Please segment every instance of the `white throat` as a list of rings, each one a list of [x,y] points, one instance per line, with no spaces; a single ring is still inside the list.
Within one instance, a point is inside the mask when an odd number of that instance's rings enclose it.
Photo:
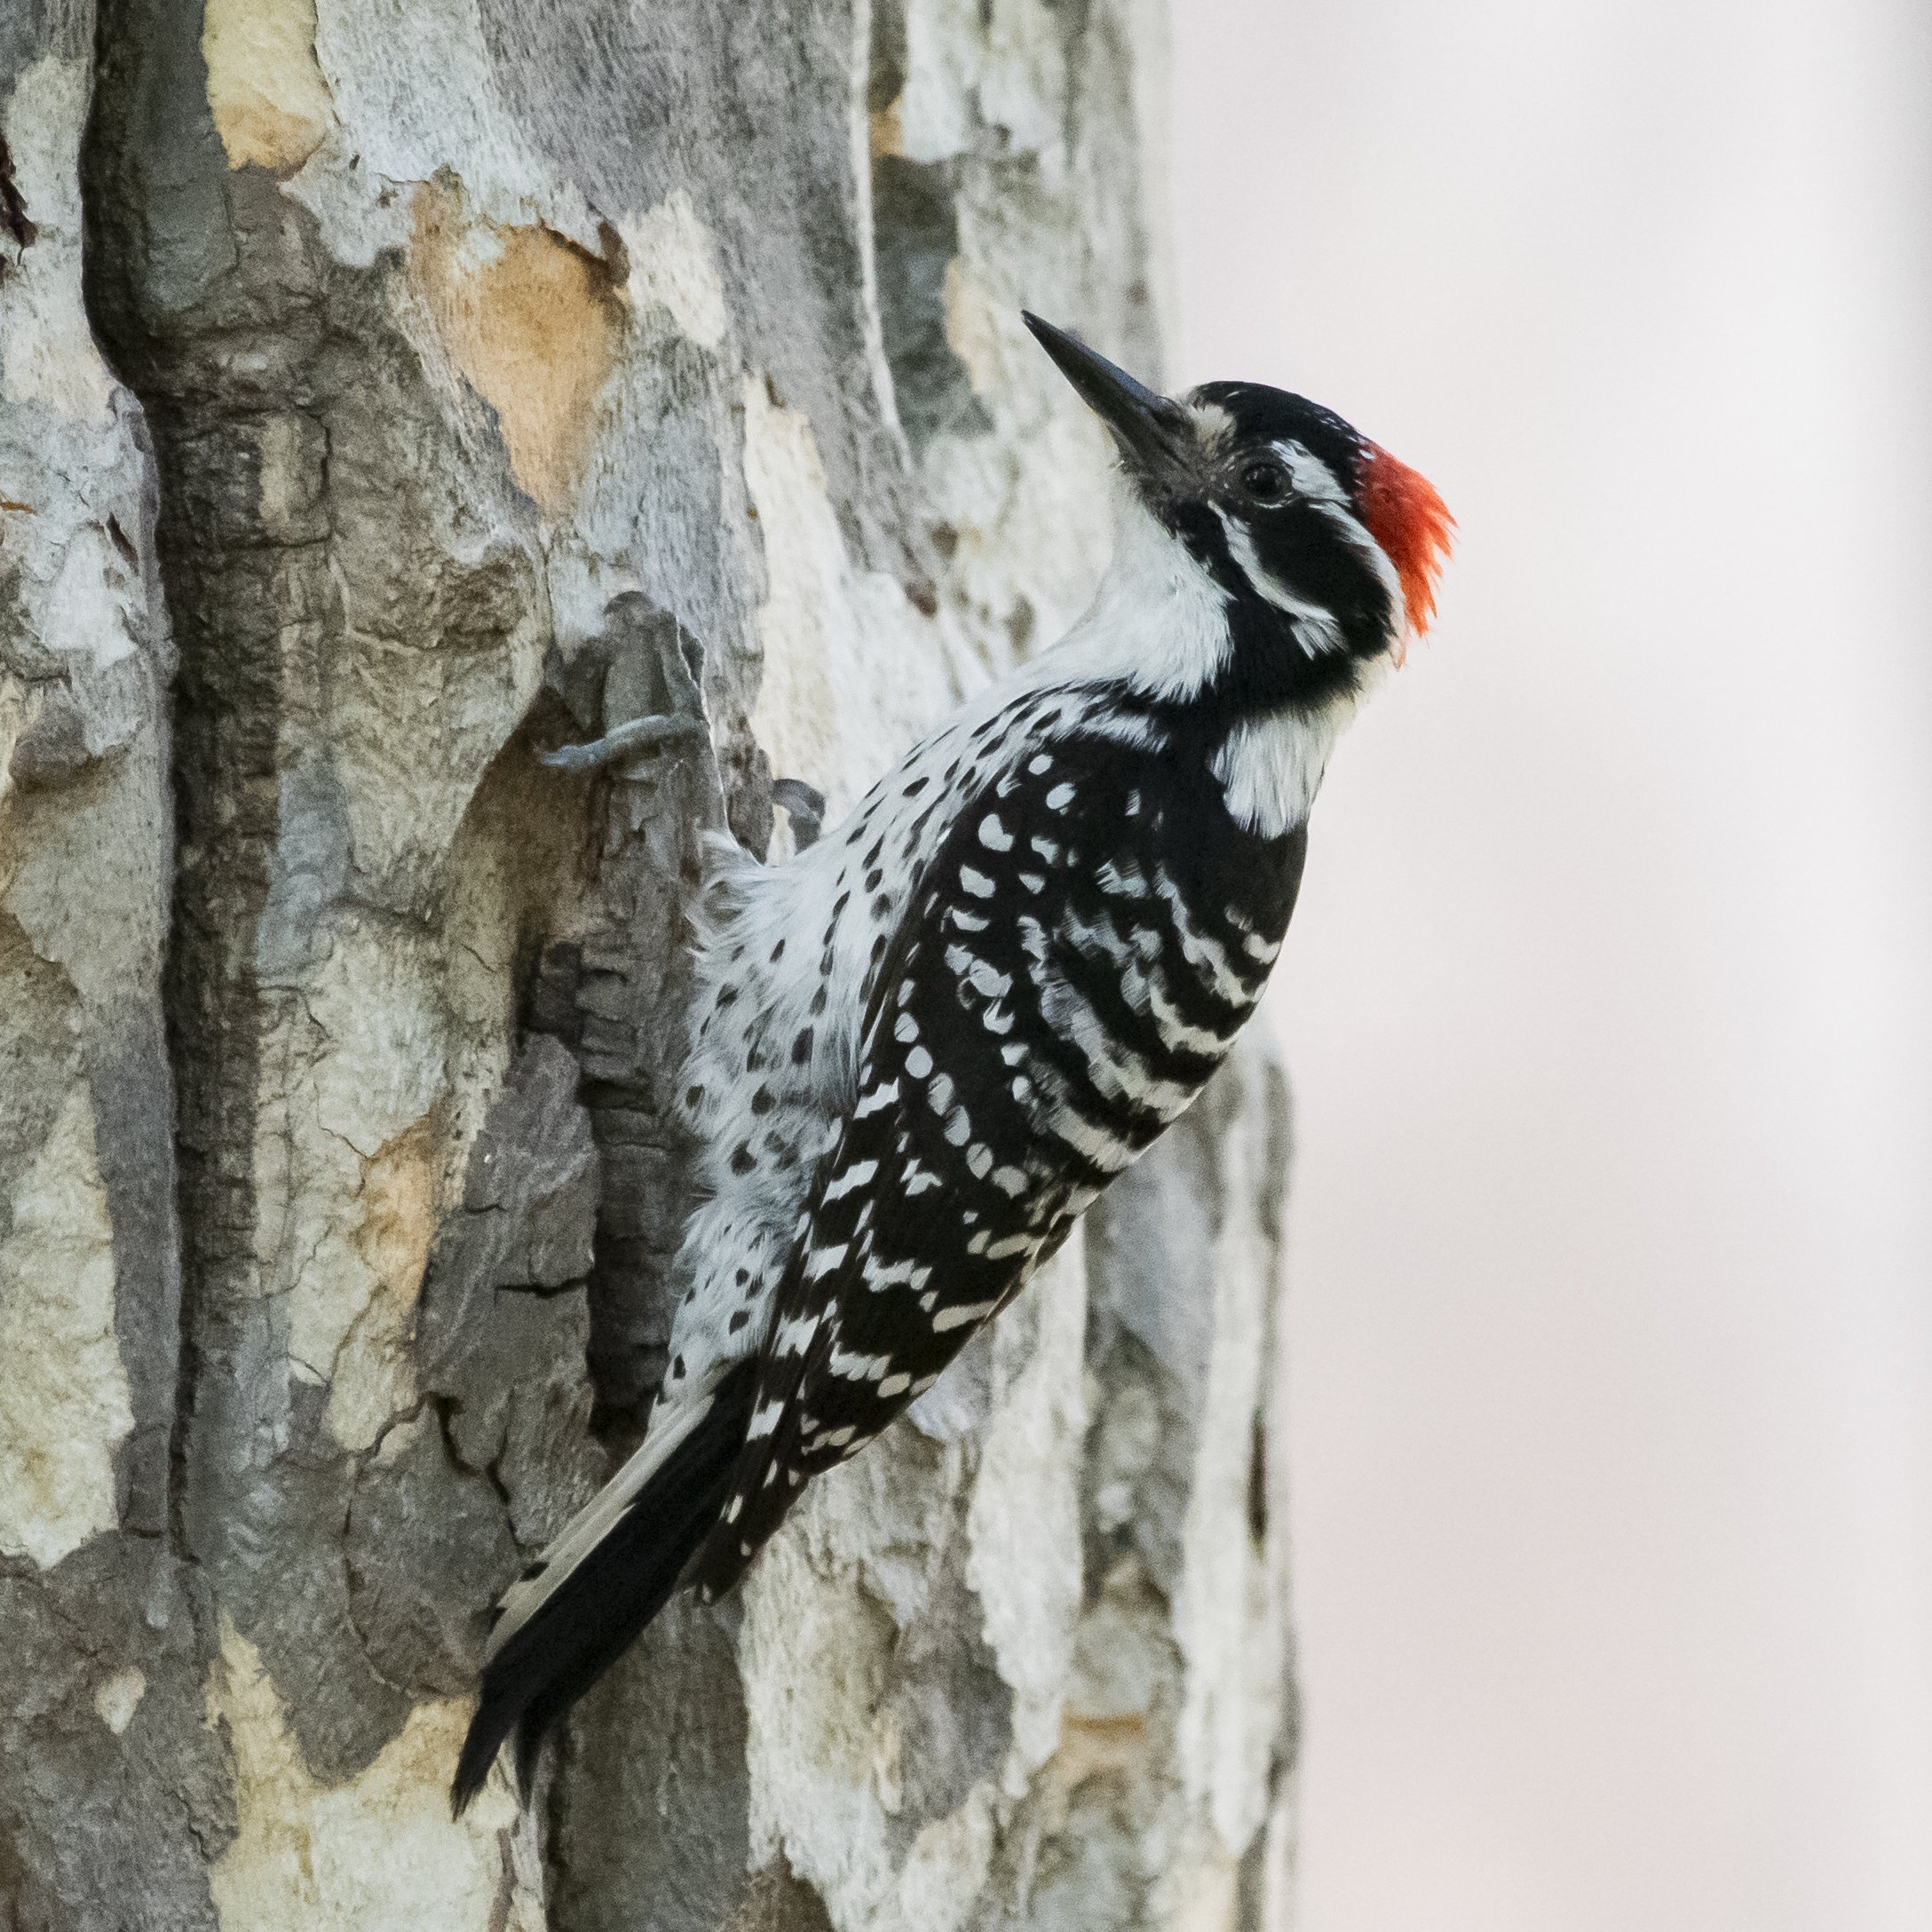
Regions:
[[[1231,647],[1226,616],[1227,595],[1178,538],[1159,523],[1125,482],[1116,478],[1113,554],[1089,606],[1059,644],[1038,656],[1022,675],[1029,685],[1087,680],[1120,681],[1151,698],[1183,701],[1208,685],[1226,664]]]

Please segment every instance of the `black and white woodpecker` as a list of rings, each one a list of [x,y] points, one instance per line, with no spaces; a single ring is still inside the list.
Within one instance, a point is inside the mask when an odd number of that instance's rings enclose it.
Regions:
[[[687,1223],[669,1370],[641,1448],[503,1598],[453,1793],[460,1810],[512,1733],[524,1785],[546,1732],[685,1583],[710,1598],[735,1584],[811,1479],[858,1453],[922,1393],[1064,1240],[1078,1217],[1191,1104],[1255,1009],[1295,904],[1310,806],[1338,732],[1429,618],[1452,521],[1430,485],[1324,408],[1265,385],[1215,382],[1175,400],[1153,392],[1069,335],[1029,315],[1032,333],[1111,432],[1119,451],[1114,557],[1091,606],[1065,639],[970,702],[881,778],[843,824],[779,867],[722,848],[707,883],[684,1104],[701,1140],[702,1200]]]

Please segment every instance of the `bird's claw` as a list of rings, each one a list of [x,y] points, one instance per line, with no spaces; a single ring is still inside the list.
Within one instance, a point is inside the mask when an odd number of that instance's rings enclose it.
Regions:
[[[571,772],[582,772],[599,768],[666,745],[709,735],[703,719],[673,715],[655,715],[630,719],[614,727],[602,738],[588,743],[564,746],[540,755],[542,763],[550,768]]]

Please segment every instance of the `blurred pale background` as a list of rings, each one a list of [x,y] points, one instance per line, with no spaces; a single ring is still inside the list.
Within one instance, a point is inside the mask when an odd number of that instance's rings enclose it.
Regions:
[[[1295,1519],[1303,1685],[1300,1926],[1314,1932],[1927,1932],[1932,1913],[1932,597],[1927,342],[1932,338],[1932,8],[1879,0],[1645,0],[1551,6],[1540,0],[1176,0],[1176,156],[1184,377],[1263,376],[1331,402],[1437,481],[1462,523],[1438,634],[1343,743],[1324,796],[1276,1010],[1297,1083],[1300,1147],[1292,1215]]]

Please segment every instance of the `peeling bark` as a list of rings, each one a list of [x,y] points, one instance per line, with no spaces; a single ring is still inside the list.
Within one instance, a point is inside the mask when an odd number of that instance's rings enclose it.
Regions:
[[[902,0],[530,7],[519,0],[58,0],[0,20],[0,1907],[12,1928],[688,1928],[1261,1927],[1279,1898],[1292,1718],[1272,1402],[1284,1089],[1255,1046],[878,1450],[818,1485],[731,1603],[675,1606],[581,1709],[529,1814],[497,1783],[458,1825],[444,1798],[489,1602],[635,1440],[662,1368],[690,1160],[674,1117],[688,909],[708,827],[784,856],[773,774],[809,780],[839,810],[927,723],[1076,614],[1105,554],[1102,439],[1018,327],[1021,303],[1070,320],[1135,368],[1159,367],[1158,17],[1138,0]],[[594,775],[546,770],[534,752],[682,705],[700,684],[712,729]]]

